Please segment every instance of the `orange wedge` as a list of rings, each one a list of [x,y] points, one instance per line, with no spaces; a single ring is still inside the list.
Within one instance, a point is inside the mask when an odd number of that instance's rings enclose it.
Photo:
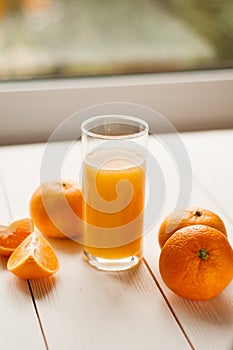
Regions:
[[[33,232],[34,228],[32,220],[28,218],[24,219],[18,220],[7,226],[0,225],[0,255],[2,255],[9,256],[22,241]]]
[[[37,279],[47,277],[57,272],[59,268],[59,264],[58,259],[52,247],[49,243],[41,234],[37,232],[33,232],[16,248],[10,257],[7,264],[7,269],[18,277],[24,279]]]

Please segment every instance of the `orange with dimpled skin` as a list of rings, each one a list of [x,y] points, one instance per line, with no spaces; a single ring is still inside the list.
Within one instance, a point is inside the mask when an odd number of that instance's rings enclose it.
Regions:
[[[159,268],[161,276],[167,287],[179,296],[192,300],[209,300],[220,294],[231,281],[233,277],[233,251],[229,242],[226,237],[220,231],[205,225],[194,225],[185,227],[175,232],[166,242],[161,251],[159,262]]]
[[[218,230],[227,236],[226,228],[221,218],[216,214],[210,210],[198,207],[194,207],[182,211],[178,211],[170,214],[164,219],[160,227],[158,234],[158,240],[161,249],[166,242],[174,233],[176,231],[184,227],[194,225],[206,225],[214,228]]]
[[[30,203],[30,213],[36,227],[44,234],[49,237],[58,238],[74,237],[82,234],[82,195],[76,183],[71,181],[65,181],[61,182],[57,181],[50,181],[44,183],[36,189],[32,197]]]

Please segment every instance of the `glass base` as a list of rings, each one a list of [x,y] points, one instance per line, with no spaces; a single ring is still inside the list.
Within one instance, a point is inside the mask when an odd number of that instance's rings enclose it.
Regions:
[[[126,258],[118,259],[106,259],[94,256],[84,250],[83,254],[86,261],[93,267],[99,270],[108,271],[122,271],[130,269],[136,266],[140,263],[141,259],[139,257],[135,256],[134,255]]]

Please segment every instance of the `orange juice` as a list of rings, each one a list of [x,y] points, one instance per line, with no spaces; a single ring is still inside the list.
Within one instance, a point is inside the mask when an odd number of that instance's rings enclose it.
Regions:
[[[145,161],[143,157],[135,151],[120,149],[101,149],[88,154],[83,163],[83,182],[84,210],[83,215],[85,223],[84,242],[84,249],[87,253],[100,258],[109,259],[119,259],[134,256],[141,257],[142,251],[143,218],[145,189]]]

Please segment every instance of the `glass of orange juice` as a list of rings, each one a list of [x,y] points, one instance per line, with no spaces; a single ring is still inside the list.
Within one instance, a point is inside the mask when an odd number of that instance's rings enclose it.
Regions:
[[[142,255],[143,222],[145,197],[147,141],[148,133],[148,123],[138,118],[116,115],[105,115],[91,118],[83,122],[81,126],[82,134],[82,150],[83,154],[82,175],[82,190],[84,202],[83,209],[84,231],[83,240],[84,256],[88,263],[100,270],[117,271],[129,269],[135,266],[140,262]]]

